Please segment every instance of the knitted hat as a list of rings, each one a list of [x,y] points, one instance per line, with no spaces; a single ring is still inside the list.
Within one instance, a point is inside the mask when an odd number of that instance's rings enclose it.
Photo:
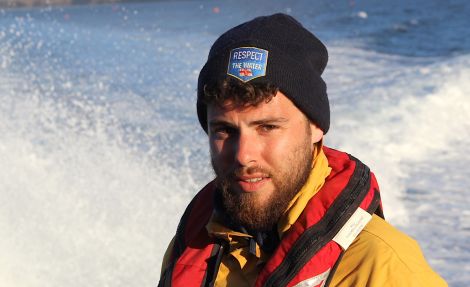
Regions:
[[[204,85],[212,85],[229,77],[234,77],[244,82],[257,83],[269,83],[276,86],[313,122],[325,133],[328,131],[330,122],[330,112],[325,81],[320,77],[326,66],[328,59],[327,49],[316,37],[292,17],[284,14],[276,14],[269,16],[259,17],[228,30],[218,38],[212,46],[206,63],[199,74],[198,85],[197,114],[201,125],[207,133],[207,108],[204,102]]]

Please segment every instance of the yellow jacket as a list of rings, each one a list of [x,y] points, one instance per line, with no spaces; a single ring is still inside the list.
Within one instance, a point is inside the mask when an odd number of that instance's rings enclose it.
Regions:
[[[396,229],[375,214],[370,221],[345,252],[331,281],[329,287],[374,286],[393,287],[410,286],[434,287],[447,286],[446,282],[436,273],[428,265],[416,241]],[[248,251],[249,235],[233,231],[223,226],[214,214],[206,227],[211,236],[222,238],[230,243],[230,252],[224,255],[216,277],[215,286],[253,286],[260,271],[270,255],[265,253],[256,245],[256,256]],[[278,224],[278,232],[281,237],[297,219],[311,197],[315,195],[322,186],[330,171],[326,157],[321,148],[315,150],[316,155],[311,174],[305,185],[291,202],[288,208]],[[173,244],[172,240],[165,255],[162,266],[162,272],[167,266],[169,254]]]

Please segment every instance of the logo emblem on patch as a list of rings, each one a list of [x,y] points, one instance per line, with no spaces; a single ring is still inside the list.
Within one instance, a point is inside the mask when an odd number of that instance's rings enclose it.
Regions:
[[[230,51],[230,57],[228,67],[227,74],[239,79],[244,82],[247,82],[253,79],[266,75],[266,71],[268,56],[268,51],[266,50],[254,47],[240,47],[234,49]]]

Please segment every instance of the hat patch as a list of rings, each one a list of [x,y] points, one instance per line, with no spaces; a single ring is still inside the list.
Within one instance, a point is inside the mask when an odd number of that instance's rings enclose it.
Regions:
[[[228,67],[227,74],[239,79],[244,82],[247,82],[255,78],[261,77],[266,75],[266,70],[268,55],[268,51],[266,50],[254,47],[241,47],[230,50],[230,57]]]

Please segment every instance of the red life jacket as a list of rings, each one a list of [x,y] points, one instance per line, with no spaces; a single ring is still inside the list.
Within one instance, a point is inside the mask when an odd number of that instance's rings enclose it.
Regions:
[[[367,166],[348,154],[324,147],[324,151],[332,170],[321,189],[310,200],[299,218],[284,235],[279,245],[263,268],[257,278],[255,286],[294,286],[299,283],[307,281],[311,284],[303,286],[319,286],[323,287],[328,285],[344,251],[338,243],[332,240],[357,209],[361,208],[371,214],[376,213],[383,217],[378,186],[374,176]],[[159,286],[213,286],[216,278],[219,264],[226,248],[225,244],[214,238],[209,237],[205,227],[208,222],[213,211],[213,196],[216,189],[212,181],[198,193],[187,208],[178,226],[169,266],[166,269],[160,281]]]

